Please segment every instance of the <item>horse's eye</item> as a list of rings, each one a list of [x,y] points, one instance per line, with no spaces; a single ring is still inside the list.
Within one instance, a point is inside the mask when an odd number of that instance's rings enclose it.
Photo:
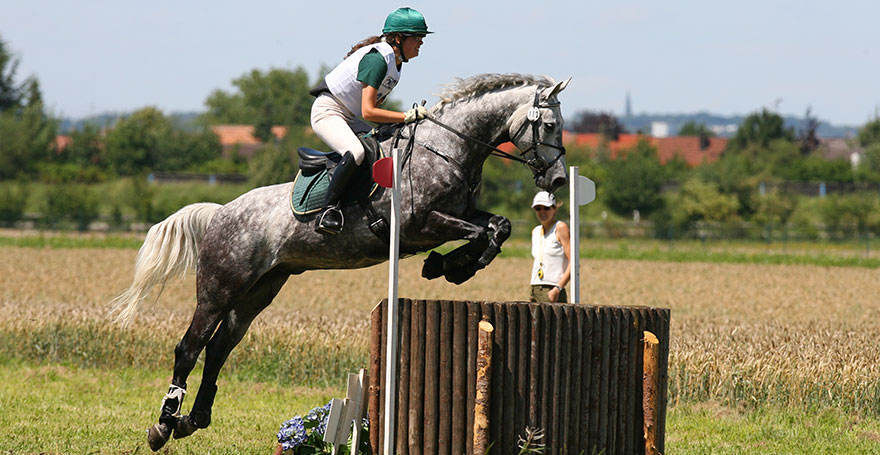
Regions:
[[[548,130],[554,130],[556,126],[556,123],[554,122],[544,122],[544,128]]]

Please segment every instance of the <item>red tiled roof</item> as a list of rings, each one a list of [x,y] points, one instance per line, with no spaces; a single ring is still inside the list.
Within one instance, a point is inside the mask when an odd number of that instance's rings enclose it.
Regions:
[[[262,143],[257,138],[253,136],[254,126],[250,125],[215,125],[211,127],[213,132],[217,135],[220,141],[221,145],[225,146],[242,145],[257,145]],[[287,128],[283,126],[272,126],[272,132],[279,141],[287,134]]]
[[[727,139],[714,137],[710,138],[708,146],[704,149],[700,149],[700,141],[698,137],[683,136],[662,138],[633,134],[621,134],[616,141],[609,141],[600,134],[596,133],[584,133],[580,134],[564,132],[563,141],[567,147],[576,146],[586,146],[596,150],[602,143],[606,146],[612,158],[616,158],[622,151],[631,149],[637,145],[640,140],[645,140],[657,149],[660,162],[665,163],[677,155],[686,161],[688,165],[693,167],[705,162],[713,162],[718,160],[727,143]]]
[[[60,153],[68,146],[72,143],[72,137],[68,135],[57,135],[54,144],[56,153]]]

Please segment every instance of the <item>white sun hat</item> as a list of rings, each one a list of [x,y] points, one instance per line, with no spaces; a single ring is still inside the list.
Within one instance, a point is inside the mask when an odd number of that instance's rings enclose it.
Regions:
[[[537,206],[554,207],[558,207],[556,199],[554,195],[546,191],[540,191],[534,196],[532,204],[532,208]]]

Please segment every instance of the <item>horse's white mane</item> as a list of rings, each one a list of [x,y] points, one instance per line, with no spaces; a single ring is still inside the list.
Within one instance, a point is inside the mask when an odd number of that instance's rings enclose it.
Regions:
[[[541,87],[549,87],[556,83],[552,78],[545,76],[535,76],[512,73],[506,74],[488,73],[473,76],[465,79],[457,78],[454,82],[447,84],[442,92],[436,95],[441,99],[435,108],[439,109],[446,105],[456,101],[491,91],[518,86],[537,85]]]

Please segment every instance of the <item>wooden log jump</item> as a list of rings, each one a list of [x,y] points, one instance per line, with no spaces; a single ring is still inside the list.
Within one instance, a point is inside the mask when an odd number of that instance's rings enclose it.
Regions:
[[[397,367],[398,407],[396,417],[396,454],[484,455],[487,446],[490,454],[519,453],[518,440],[529,428],[544,431],[545,454],[561,455],[585,453],[626,454],[664,453],[667,372],[670,310],[657,308],[487,302],[441,301],[400,299],[400,356]],[[383,424],[386,414],[382,405],[385,385],[383,355],[386,349],[387,301],[383,300],[374,310],[371,318],[370,439],[374,453],[380,453],[384,443]],[[488,372],[488,400],[478,399],[478,371],[483,371],[479,339],[490,343],[491,367]],[[645,382],[650,376],[652,396]],[[488,419],[475,421],[475,413]],[[477,438],[486,430],[486,439]]]

